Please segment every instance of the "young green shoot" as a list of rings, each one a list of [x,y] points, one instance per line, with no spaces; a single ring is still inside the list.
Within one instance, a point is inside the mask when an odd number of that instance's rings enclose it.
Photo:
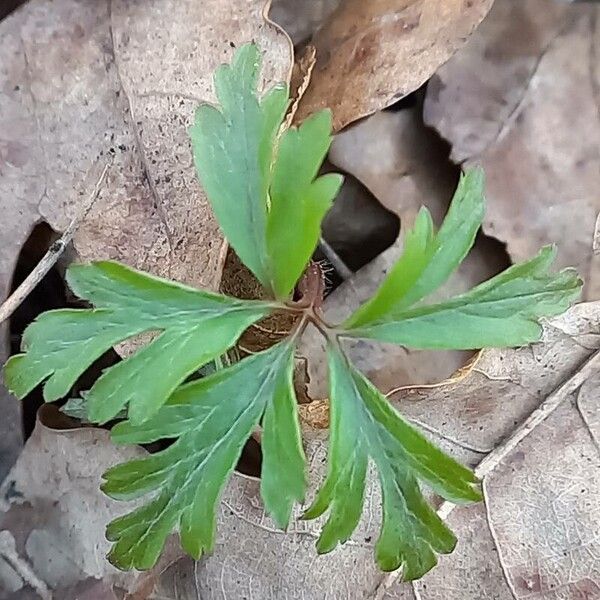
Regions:
[[[120,342],[148,332],[155,334],[150,342],[103,373],[80,401],[69,404],[90,422],[102,424],[118,419],[110,434],[115,444],[141,444],[170,439],[168,447],[147,457],[118,465],[105,472],[102,491],[118,500],[138,499],[138,507],[107,525],[107,538],[114,543],[108,559],[120,569],[148,569],[156,564],[168,536],[177,530],[184,550],[196,559],[214,548],[219,500],[249,437],[260,426],[262,451],[261,493],[265,510],[280,528],[288,527],[295,504],[304,502],[307,491],[306,467],[293,380],[296,345],[308,322],[326,336],[329,371],[330,432],[327,476],[302,518],[326,516],[316,550],[323,554],[350,539],[361,518],[368,475],[376,471],[382,494],[382,524],[374,553],[382,570],[401,569],[405,580],[420,578],[436,564],[438,554],[452,552],[457,539],[423,496],[422,485],[455,504],[477,501],[481,496],[474,473],[440,450],[402,416],[344,354],[344,339],[365,338],[416,348],[467,349],[524,345],[541,339],[540,319],[561,313],[577,298],[582,283],[571,268],[553,274],[550,269],[555,252],[550,248],[458,296],[433,304],[426,300],[455,272],[473,245],[485,211],[483,172],[471,169],[462,176],[444,222],[437,232],[426,207],[420,211],[412,229],[405,234],[404,252],[372,298],[344,322],[333,327],[323,320],[318,269],[308,268],[320,234],[320,226],[343,181],[339,174],[318,175],[331,141],[331,114],[327,109],[313,115],[297,127],[282,128],[289,101],[287,86],[275,86],[260,98],[257,91],[261,55],[253,44],[237,50],[231,64],[220,67],[214,75],[218,106],[200,105],[190,134],[197,171],[222,230],[237,255],[264,287],[268,300],[242,300],[155,277],[112,261],[70,266],[66,279],[72,291],[94,308],[54,310],[42,314],[24,332],[21,352],[4,365],[5,382],[19,399],[41,384],[48,403],[65,397],[81,375],[102,354]],[[288,313],[297,319],[288,337],[269,348],[228,365],[219,362],[247,328],[274,313]],[[188,380],[206,365],[216,365],[205,377]]]

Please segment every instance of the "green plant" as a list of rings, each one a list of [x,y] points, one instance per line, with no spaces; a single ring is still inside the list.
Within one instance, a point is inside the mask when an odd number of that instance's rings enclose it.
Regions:
[[[109,558],[117,567],[147,569],[156,563],[167,536],[178,527],[183,548],[196,559],[214,547],[216,513],[221,491],[231,475],[245,442],[256,427],[261,427],[263,457],[261,491],[265,509],[281,528],[288,524],[294,503],[305,500],[305,465],[293,383],[294,346],[307,323],[313,323],[327,339],[331,414],[328,474],[304,518],[311,519],[328,513],[316,549],[326,553],[350,538],[361,516],[368,464],[374,464],[382,491],[383,521],[375,552],[379,566],[387,571],[402,566],[404,579],[419,578],[436,564],[436,553],[452,552],[456,538],[421,495],[420,481],[451,502],[477,501],[481,496],[473,473],[442,452],[397,413],[380,392],[346,359],[342,339],[361,337],[420,348],[473,348],[520,345],[538,340],[542,331],[537,319],[564,311],[577,296],[582,285],[573,269],[549,274],[554,251],[545,247],[535,258],[513,267],[464,294],[439,303],[420,303],[449,278],[470,250],[484,213],[483,174],[475,169],[462,176],[443,225],[436,233],[428,209],[421,209],[413,229],[406,234],[404,253],[373,297],[340,326],[325,323],[319,309],[321,294],[312,274],[303,279],[304,296],[294,301],[291,295],[305,271],[318,240],[320,223],[342,183],[339,174],[317,175],[330,143],[331,115],[322,110],[296,128],[281,128],[289,102],[286,86],[272,88],[261,100],[256,95],[260,58],[255,45],[239,48],[231,64],[220,67],[214,79],[220,107],[201,105],[190,133],[198,172],[223,231],[235,251],[269,293],[270,301],[248,301],[203,291],[145,274],[111,261],[71,266],[66,277],[73,292],[95,308],[46,312],[27,328],[23,338],[23,353],[12,357],[5,366],[5,378],[11,390],[21,399],[41,383],[46,402],[63,398],[89,365],[115,344],[145,332],[159,333],[150,343],[103,373],[83,398],[88,420],[103,424],[126,412],[126,418],[112,427],[112,439],[119,444],[147,443],[162,439],[175,440],[165,449],[146,458],[115,466],[104,475],[103,491],[115,499],[137,499],[153,494],[143,505],[109,524],[106,535],[114,543]],[[226,353],[250,325],[276,312],[295,316],[295,324],[286,340],[206,376],[186,383],[188,376]]]

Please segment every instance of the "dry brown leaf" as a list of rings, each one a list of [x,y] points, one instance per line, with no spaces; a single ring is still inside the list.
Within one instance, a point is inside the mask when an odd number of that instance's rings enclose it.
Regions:
[[[198,102],[213,99],[211,80],[215,68],[230,58],[235,46],[254,39],[266,54],[263,84],[288,80],[292,57],[288,37],[263,19],[264,0],[246,2],[211,0],[200,3],[193,0],[98,1],[82,3],[76,0],[33,0],[0,23],[0,210],[3,216],[2,241],[0,248],[0,299],[6,298],[19,251],[34,225],[44,219],[58,232],[67,225],[93,184],[85,176],[95,162],[114,156],[106,186],[75,238],[75,246],[82,260],[112,258],[163,276],[217,289],[227,248],[196,178],[186,129]],[[14,438],[20,431],[18,405],[1,391],[4,420],[0,429],[0,462],[12,464],[20,440]],[[7,331],[3,325],[0,360],[7,357]]]
[[[516,598],[553,600],[600,597],[600,453],[575,406],[575,398],[571,397],[505,460],[485,482],[485,492],[491,530],[498,548],[503,572]],[[586,387],[594,396],[596,412],[600,409],[598,402],[600,390],[598,378],[594,382],[589,381]]]
[[[459,443],[481,450],[494,448],[546,398],[556,393],[562,404],[506,455],[484,480],[486,504],[455,510],[448,519],[460,540],[454,554],[441,558],[438,567],[414,585],[397,584],[378,596],[390,600],[472,600],[510,600],[525,598],[540,600],[564,600],[596,598],[600,589],[600,573],[598,569],[600,506],[600,450],[590,433],[577,409],[577,404],[592,414],[599,413],[598,377],[594,374],[582,384],[576,381],[582,372],[597,373],[600,342],[600,303],[580,304],[546,326],[543,342],[523,349],[487,351],[467,378],[450,386],[429,390],[405,390],[394,397],[402,411],[420,419],[427,409],[427,423]]]
[[[414,584],[396,584],[381,594],[382,600],[515,600],[507,584],[499,562],[497,551],[490,533],[485,507],[480,503],[455,510],[446,521],[458,537],[458,543],[452,555],[441,557],[437,567],[420,581]]]
[[[426,410],[429,415],[426,423],[441,431],[452,432],[453,439],[478,451],[489,452],[548,395],[566,378],[570,376],[600,345],[600,302],[579,304],[559,318],[550,321],[545,325],[543,342],[515,350],[487,350],[473,367],[469,375],[450,386],[443,386],[433,389],[415,388],[401,391],[391,399],[398,402],[404,415],[420,419]]]
[[[598,392],[600,385],[598,374],[593,380],[585,383],[582,387],[577,399],[577,407],[585,424],[588,429],[594,443],[600,448],[600,414],[598,396]]]
[[[33,588],[42,598],[44,589],[58,598],[67,598],[72,589],[92,586],[94,582],[102,581],[117,590],[133,591],[149,576],[133,573],[124,573],[111,566],[105,558],[110,545],[103,535],[107,522],[121,514],[126,505],[111,500],[99,491],[102,473],[117,462],[142,456],[146,453],[139,447],[116,448],[110,441],[108,431],[90,428],[59,431],[48,427],[40,420],[14,467],[0,488],[2,503],[0,515],[0,534],[6,542],[0,544],[0,597],[9,592],[25,594],[28,588]],[[10,557],[11,544],[14,555]]]
[[[458,533],[459,542],[454,555],[442,558],[439,567],[414,586],[422,600],[464,600],[477,597],[482,600],[511,600],[524,598],[551,600],[592,599],[600,596],[600,571],[598,567],[600,499],[600,461],[599,448],[577,409],[577,404],[590,403],[597,415],[600,379],[596,376],[586,381],[578,392],[569,395],[555,412],[523,441],[485,480],[486,510],[480,505],[454,512],[448,521]],[[391,590],[384,598],[390,600],[408,597],[408,586],[402,585]]]
[[[480,163],[486,171],[488,204],[484,227],[485,232],[506,242],[509,253],[517,261],[532,256],[542,244],[557,243],[559,252],[558,265],[575,265],[587,283],[583,293],[589,299],[600,298],[600,260],[593,252],[594,226],[600,207],[600,62],[599,58],[600,30],[596,24],[600,14],[600,6],[585,4],[568,6],[547,0],[498,0],[490,14],[465,47],[434,76],[428,88],[424,118],[452,143],[455,160]]]
[[[428,206],[436,223],[441,223],[457,181],[456,169],[447,161],[447,149],[437,136],[422,125],[420,106],[392,112],[379,112],[346,129],[335,136],[328,157],[333,164],[354,176],[369,189],[384,206],[400,218],[403,226],[410,224],[423,204]]]
[[[351,122],[386,107],[421,86],[464,42],[490,9],[492,0],[384,0],[344,0],[330,16],[310,41],[317,49],[317,62],[310,85],[299,107],[297,118],[301,120],[313,112],[325,107],[332,108],[334,128],[337,132]]]
[[[220,64],[230,60],[235,47],[254,40],[265,56],[261,87],[290,79],[292,61],[291,46],[287,36],[264,19],[265,0],[244,3],[216,0],[199,3],[193,0],[138,2],[112,1],[111,21],[116,71],[131,113],[131,120],[153,196],[169,238],[169,252],[159,269],[171,277],[216,289],[221,276],[226,246],[206,198],[199,185],[193,163],[187,130],[196,106],[202,101],[215,101],[212,83],[213,73]]]

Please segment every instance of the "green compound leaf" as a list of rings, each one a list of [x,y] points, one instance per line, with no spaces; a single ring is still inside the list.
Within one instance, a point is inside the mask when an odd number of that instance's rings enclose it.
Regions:
[[[217,504],[245,443],[255,428],[262,426],[262,463],[261,492],[267,512],[285,529],[295,502],[302,502],[306,486],[302,445],[292,377],[296,334],[265,351],[222,369],[220,359],[248,326],[277,309],[290,308],[289,304],[238,300],[153,277],[111,261],[70,267],[67,278],[74,292],[96,308],[46,312],[25,330],[22,353],[11,358],[5,366],[5,382],[20,399],[42,383],[46,402],[65,396],[82,373],[109,348],[134,336],[150,332],[155,338],[139,351],[104,372],[84,398],[73,398],[62,410],[95,423],[128,417],[111,431],[117,443],[150,443],[164,438],[173,442],[164,451],[109,469],[102,489],[117,500],[147,498],[144,505],[108,525],[107,536],[114,544],[109,558],[117,567],[145,569],[154,566],[169,534],[178,528],[183,548],[196,559],[214,547]],[[340,175],[317,175],[331,141],[331,115],[327,110],[314,115],[297,128],[281,130],[289,100],[286,86],[276,86],[260,99],[256,94],[261,58],[254,44],[237,50],[231,65],[221,66],[214,77],[219,106],[200,105],[190,132],[197,169],[218,221],[234,250],[270,293],[282,300],[290,295],[318,241],[321,221],[340,187]],[[423,208],[405,239],[405,253],[387,276],[374,298],[365,304],[337,331],[325,331],[326,337],[364,337],[419,348],[461,349],[518,345],[538,340],[541,330],[538,319],[562,312],[579,294],[581,283],[572,269],[550,274],[554,251],[545,247],[539,255],[450,300],[425,306],[419,303],[446,281],[469,252],[484,214],[483,173],[474,169],[462,177],[444,223],[436,233],[429,212]],[[334,340],[329,342],[328,355],[330,378],[331,433],[327,477],[305,518],[328,514],[317,547],[326,553],[350,538],[361,517],[369,465],[376,467],[382,492],[383,520],[375,551],[378,563],[384,571],[401,567],[404,579],[418,579],[437,563],[437,554],[451,552],[457,540],[423,497],[419,485],[424,484],[449,501],[466,502],[480,499],[473,473],[442,452],[400,416],[371,383],[349,364]],[[317,318],[313,308],[303,309],[303,321]],[[182,384],[191,373],[201,373],[205,378]]]
[[[45,401],[53,401],[64,396],[88,367],[105,352],[119,342],[148,331],[161,332],[153,341],[131,356],[105,371],[87,394],[88,419],[93,422],[107,422],[128,405],[130,420],[139,423],[153,414],[187,376],[231,347],[246,328],[269,312],[270,304],[244,301],[203,291],[143,273],[114,262],[107,261],[84,265],[73,265],[68,269],[67,280],[75,295],[94,303],[95,309],[63,309],[45,312],[25,330],[22,346],[25,352],[11,357],[5,367],[4,375],[8,388],[21,399],[43,381]]]
[[[341,185],[341,175],[329,174],[315,179],[331,142],[331,116],[328,110],[312,116],[297,129],[291,128],[278,135],[289,100],[286,86],[273,87],[260,101],[257,95],[257,82],[260,69],[260,54],[255,45],[245,45],[236,52],[231,65],[222,65],[215,74],[215,85],[220,108],[205,104],[198,107],[194,125],[190,131],[196,167],[221,228],[238,255],[264,286],[280,298],[289,295],[304,269],[318,241],[321,221]]]
[[[544,247],[534,259],[513,266],[502,273],[479,285],[468,292],[441,303],[395,312],[382,318],[380,322],[345,332],[354,337],[369,338],[424,349],[465,349],[518,346],[540,340],[542,329],[538,321],[542,317],[554,316],[564,311],[580,294],[582,283],[574,269],[566,269],[554,274],[548,272],[556,253],[552,247]]]
[[[405,309],[430,294],[442,285],[463,261],[473,244],[484,215],[484,175],[481,169],[472,169],[462,175],[447,214],[439,231],[435,233],[430,213],[425,206],[421,209],[415,221],[414,228],[407,232],[403,254],[393,267],[372,299],[361,306],[343,326],[347,328],[354,328],[375,322]]]
[[[181,386],[157,413],[140,426],[125,421],[112,428],[112,439],[119,443],[146,443],[165,438],[177,438],[170,447],[147,458],[118,465],[105,474],[104,492],[116,499],[134,499],[156,491],[154,498],[138,509],[112,522],[107,529],[107,538],[115,543],[109,556],[112,563],[122,569],[148,569],[154,565],[170,532],[178,526],[182,545],[191,556],[198,558],[213,548],[215,536],[216,507],[223,488],[231,475],[245,442],[264,414],[262,493],[266,510],[271,513],[282,527],[287,526],[293,501],[302,501],[305,488],[304,460],[295,408],[295,398],[292,383],[294,340],[288,340],[203,379]]]
[[[455,537],[424,499],[417,481],[422,480],[443,497],[454,502],[466,502],[480,500],[473,473],[438,449],[399,415],[374,386],[349,364],[339,349],[330,344],[328,351],[331,414],[329,460],[327,477],[314,502],[305,514],[305,518],[316,518],[329,509],[328,517],[317,545],[318,552],[327,552],[348,539],[358,523],[363,507],[366,473],[369,459],[373,461],[378,471],[383,501],[383,521],[375,555],[382,570],[393,570],[402,566],[404,580],[418,579],[437,563],[436,553],[450,553],[456,544]]]

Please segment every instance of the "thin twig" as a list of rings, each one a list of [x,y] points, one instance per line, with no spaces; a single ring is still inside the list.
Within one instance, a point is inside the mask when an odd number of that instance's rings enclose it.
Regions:
[[[15,540],[13,536],[7,529],[0,533],[0,555],[13,569],[21,578],[25,584],[33,589],[42,600],[52,600],[52,594],[44,581],[39,578],[32,568],[17,552]]]
[[[322,237],[319,238],[319,247],[325,256],[338,274],[343,280],[347,280],[352,277],[353,273],[326,240]]]
[[[592,244],[593,254],[596,255],[600,255],[600,212],[599,212],[596,219],[594,231]]]
[[[563,401],[579,388],[589,377],[600,369],[600,349],[592,355],[575,374],[558,387],[530,414],[528,418],[483,459],[474,469],[474,473],[479,479],[483,479],[497,468],[502,462],[522,441],[557,409]],[[391,587],[396,583],[401,576],[401,568],[386,575],[378,585],[373,595],[373,600],[382,600]],[[442,520],[446,520],[457,505],[445,500],[438,508],[437,513]]]
[[[80,224],[86,217],[99,194],[109,167],[109,162],[104,167],[91,193],[80,207],[77,213],[59,239],[52,244],[44,256],[29,275],[5,301],[0,307],[0,324],[9,318],[31,292],[36,287],[55,264],[73,238]]]

